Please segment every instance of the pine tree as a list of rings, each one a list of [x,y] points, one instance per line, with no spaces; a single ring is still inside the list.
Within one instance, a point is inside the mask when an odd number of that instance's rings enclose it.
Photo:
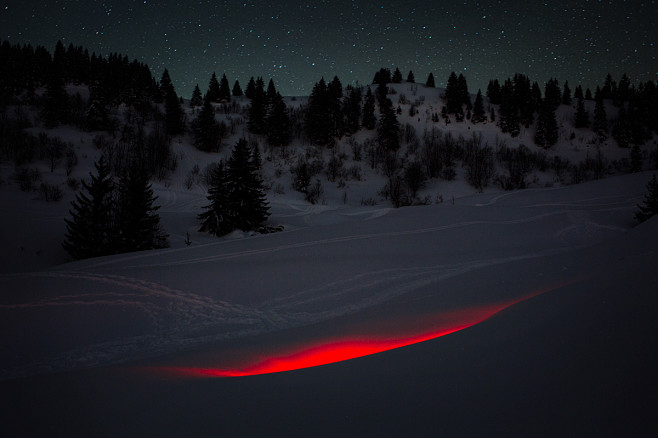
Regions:
[[[398,150],[400,145],[399,142],[399,124],[395,112],[392,107],[391,99],[386,98],[389,104],[380,106],[380,116],[377,127],[377,140],[379,145],[383,150],[393,152]]]
[[[408,74],[407,81],[409,83],[415,83],[415,77],[412,71],[410,70]]]
[[[568,84],[568,81],[565,81],[563,89],[562,98],[562,104],[569,105],[571,104],[572,99],[571,95],[571,91]]]
[[[520,130],[520,123],[517,110],[514,104],[513,88],[511,80],[507,79],[501,89],[501,102],[499,110],[499,125],[502,131],[508,133],[513,137],[519,136]]]
[[[549,105],[553,106],[554,110],[558,108],[562,101],[562,94],[560,90],[558,80],[551,78],[546,84],[544,94],[544,103],[548,103]]]
[[[306,128],[310,141],[314,144],[322,146],[330,146],[333,142],[333,124],[330,112],[330,95],[323,77],[319,82],[314,85],[313,89],[308,101],[308,108],[306,116]]]
[[[183,123],[184,113],[180,105],[180,102],[172,83],[167,69],[165,69],[163,73],[160,85],[164,97],[165,105],[165,124],[166,130],[169,135],[177,135],[183,132],[184,127]]]
[[[327,93],[328,115],[330,119],[331,129],[332,136],[340,136],[343,131],[343,115],[341,110],[342,108],[343,88],[339,79],[336,75],[327,87]]]
[[[231,90],[229,86],[229,83],[225,74],[223,74],[221,81],[220,79],[219,90],[219,102],[223,101],[230,102],[231,100]]]
[[[584,99],[584,97],[583,90],[581,85],[578,85],[575,90],[574,93],[574,98],[577,99]]]
[[[161,207],[153,205],[157,198],[154,193],[149,180],[148,174],[136,161],[129,168],[120,180],[118,191],[118,197],[115,215],[115,236],[113,240],[118,253],[164,248],[168,247],[168,237],[163,231],[160,224],[160,218],[156,211]]]
[[[589,128],[589,116],[587,112],[584,107],[584,102],[582,98],[579,97],[575,114],[575,128]]]
[[[360,126],[361,112],[361,101],[362,97],[361,92],[361,88],[351,88],[345,102],[343,111],[345,120],[344,127],[345,125],[345,133],[351,135],[357,132]]]
[[[235,212],[231,204],[228,193],[226,169],[223,162],[220,162],[213,171],[207,198],[211,203],[203,207],[204,210],[198,217],[202,224],[199,231],[203,232],[207,232],[216,236],[222,236],[229,233],[235,229]]]
[[[481,91],[479,88],[477,93],[473,108],[473,113],[471,119],[471,123],[478,123],[482,122],[486,120],[486,118]]]
[[[255,84],[254,91],[252,95],[251,102],[248,113],[248,127],[250,132],[256,134],[265,134],[265,122],[267,111],[266,95],[264,89],[264,81],[259,77]]]
[[[281,94],[277,92],[272,101],[271,108],[266,120],[267,130],[267,140],[270,145],[274,147],[285,146],[290,142],[291,132],[291,124],[288,112],[288,109]]]
[[[219,103],[221,99],[220,96],[220,85],[215,72],[213,72],[211,78],[209,82],[208,89],[205,97],[211,102],[215,103]]]
[[[459,85],[457,76],[453,70],[449,76],[446,87],[445,92],[444,98],[446,101],[447,112],[450,114],[456,114],[462,111],[461,98],[461,94],[459,89]]]
[[[204,104],[203,98],[198,84],[196,84],[195,88],[194,88],[190,102],[190,107],[193,108],[200,106]]]
[[[640,223],[644,222],[658,213],[658,180],[656,179],[656,175],[653,175],[651,180],[647,183],[647,189],[648,193],[645,195],[644,204],[636,206],[638,207],[635,213],[635,219]]]
[[[498,105],[501,103],[501,87],[499,81],[496,79],[489,81],[487,88],[486,95],[488,98],[490,103]]]
[[[95,163],[96,175],[90,173],[91,181],[90,185],[84,180],[82,184],[83,188],[76,196],[76,200],[72,201],[70,213],[71,219],[65,219],[67,230],[63,247],[74,259],[80,259],[112,254],[112,232],[114,228],[112,212],[114,185],[110,176],[110,169],[103,156]]]
[[[434,74],[430,72],[427,79],[426,83],[426,87],[435,88],[435,80],[433,75]]]
[[[548,102],[545,102],[541,110],[538,118],[536,131],[534,140],[536,145],[547,148],[555,144],[558,138],[558,128],[555,114],[555,110],[552,104]]]
[[[257,164],[253,159],[253,153],[244,137],[237,142],[227,163],[226,180],[229,202],[232,208],[228,211],[234,211],[235,228],[245,231],[257,230],[269,216],[269,206],[267,202],[263,183]]]
[[[243,92],[241,88],[238,80],[236,80],[233,87],[232,91],[232,95],[235,97],[239,97],[243,95]]]
[[[606,111],[604,105],[603,100],[601,96],[602,93],[597,93],[598,97],[597,96],[594,112],[594,124],[593,128],[595,132],[601,140],[606,140],[608,133],[608,125]]]
[[[249,99],[253,99],[255,94],[256,86],[256,85],[255,81],[253,77],[251,77],[248,83],[244,95]]]
[[[267,105],[270,105],[272,101],[276,98],[277,92],[273,79],[270,78],[267,89],[266,94],[266,99]]]
[[[592,100],[592,94],[590,89],[588,88],[587,87],[585,94],[585,100]]]
[[[367,129],[371,130],[375,128],[377,120],[374,113],[375,109],[375,99],[370,87],[367,87],[367,90],[365,98],[363,107],[363,111],[362,126]]]
[[[401,83],[402,81],[402,75],[398,67],[397,69],[396,67],[395,71],[392,76],[392,83]]]
[[[194,144],[197,149],[207,152],[217,152],[219,148],[220,134],[220,129],[218,124],[215,119],[215,111],[210,99],[206,98],[204,101],[203,107],[196,119],[192,123],[192,129],[194,136]]]

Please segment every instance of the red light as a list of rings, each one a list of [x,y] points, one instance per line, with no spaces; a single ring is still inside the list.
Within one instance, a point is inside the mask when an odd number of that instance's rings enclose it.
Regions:
[[[248,376],[296,370],[344,361],[382,352],[430,340],[465,329],[481,322],[510,306],[545,292],[545,290],[510,301],[431,315],[426,325],[427,331],[388,337],[358,333],[344,336],[339,339],[322,339],[308,344],[289,347],[278,353],[264,358],[257,352],[230,367],[215,368],[193,367],[164,367],[159,370],[189,377],[233,377]]]

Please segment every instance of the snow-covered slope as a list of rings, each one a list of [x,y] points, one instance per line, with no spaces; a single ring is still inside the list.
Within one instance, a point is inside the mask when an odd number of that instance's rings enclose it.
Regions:
[[[289,157],[265,156],[263,173],[270,190],[271,222],[286,227],[284,232],[261,236],[238,232],[220,239],[198,232],[197,216],[205,202],[206,187],[185,182],[194,164],[202,168],[229,152],[205,154],[195,150],[185,136],[172,145],[180,166],[166,179],[155,183],[163,226],[170,235],[172,248],[71,262],[60,247],[73,191],[67,190],[61,203],[46,203],[16,189],[7,166],[0,169],[8,183],[0,186],[2,220],[0,266],[0,419],[7,436],[263,436],[485,435],[512,436],[551,436],[641,432],[655,426],[656,397],[648,389],[656,366],[655,317],[658,263],[658,223],[655,219],[636,227],[632,213],[643,198],[651,172],[623,175],[567,187],[548,175],[536,174],[527,190],[506,192],[490,185],[481,194],[467,184],[459,168],[457,181],[431,181],[420,195],[432,198],[432,205],[394,209],[376,194],[385,182],[380,174],[349,158],[346,165],[360,165],[364,176],[341,187],[320,174],[325,190],[323,202],[312,206],[290,188],[289,166],[306,145],[291,145]],[[451,334],[371,356],[289,372],[231,379],[189,379],[189,375],[221,375],[217,370],[247,369],[265,360],[285,358],[339,341],[367,343],[405,339],[428,339],[449,330]],[[404,103],[400,122],[413,124],[420,136],[433,111],[439,111],[439,91],[401,84],[395,92],[421,101],[419,116],[409,117]],[[502,136],[494,125],[451,124],[450,131],[466,137],[477,131],[493,146],[502,139],[511,147],[531,143],[532,133],[524,131],[516,140]],[[74,172],[76,179],[86,176],[98,151],[91,146],[91,135],[62,130],[61,135],[75,142],[82,162]],[[565,136],[551,152],[577,161],[595,152],[584,131],[573,140]],[[44,180],[65,181],[64,169],[43,170]],[[599,146],[616,160],[628,154],[612,143]],[[569,108],[562,107],[561,123],[569,124]],[[338,145],[349,156],[349,139]],[[363,142],[369,134],[362,131],[354,139]],[[361,206],[365,199],[374,199],[377,205]]]

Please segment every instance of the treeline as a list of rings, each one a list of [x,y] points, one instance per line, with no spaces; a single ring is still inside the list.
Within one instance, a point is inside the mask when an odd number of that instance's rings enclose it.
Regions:
[[[134,105],[147,99],[161,100],[160,89],[157,82],[152,75],[147,65],[134,60],[130,61],[127,56],[116,53],[110,54],[106,57],[94,53],[90,55],[87,49],[71,44],[66,48],[61,40],[57,42],[53,55],[43,46],[11,44],[4,40],[0,45],[0,98],[6,101],[25,92],[28,98],[34,95],[35,89],[49,85],[54,81],[60,81],[64,83],[95,85],[109,103],[116,105],[123,103]]]

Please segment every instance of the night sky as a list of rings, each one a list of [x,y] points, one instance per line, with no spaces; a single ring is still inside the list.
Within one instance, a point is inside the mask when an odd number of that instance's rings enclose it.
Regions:
[[[352,0],[322,1],[265,1],[97,0],[0,0],[0,38],[14,43],[43,45],[52,52],[58,39],[106,55],[115,51],[147,63],[158,79],[167,67],[179,94],[188,98],[196,82],[205,93],[212,72],[226,73],[231,86],[237,78],[244,88],[250,76],[272,77],[283,95],[308,95],[321,76],[331,79],[336,74],[343,83],[370,83],[379,67],[400,68],[404,78],[412,69],[418,82],[424,82],[431,71],[442,87],[451,71],[464,73],[472,93],[485,86],[491,78],[504,79],[520,72],[541,83],[552,77],[589,88],[601,84],[609,71],[617,81],[622,73],[627,73],[632,82],[658,80],[657,43],[658,4],[656,0],[582,0],[578,1],[526,0],[435,1],[427,0],[365,1]]]

